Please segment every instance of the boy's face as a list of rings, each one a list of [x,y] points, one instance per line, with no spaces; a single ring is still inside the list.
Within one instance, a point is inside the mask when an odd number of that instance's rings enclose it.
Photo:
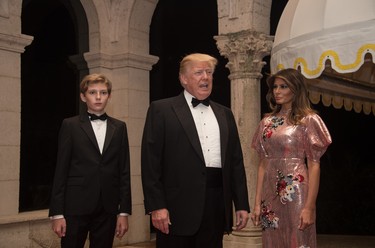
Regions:
[[[88,112],[98,115],[100,115],[104,113],[105,112],[105,108],[110,97],[109,92],[108,94],[107,86],[103,83],[94,83],[96,84],[91,84],[89,85],[87,90],[84,94],[82,93],[80,94],[81,100],[87,104]]]

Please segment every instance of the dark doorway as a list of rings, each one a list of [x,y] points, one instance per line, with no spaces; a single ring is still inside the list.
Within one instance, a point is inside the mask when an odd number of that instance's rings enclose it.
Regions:
[[[20,184],[20,203],[19,208],[20,212],[48,208],[51,188],[56,160],[58,131],[63,118],[77,114],[79,109],[78,87],[79,81],[79,74],[69,59],[69,56],[79,54],[78,47],[77,25],[72,16],[72,7],[68,1],[58,0],[25,0],[22,7],[22,33],[33,36],[34,40],[25,50],[21,58],[21,139]]]
[[[168,0],[160,0],[157,5],[153,17],[150,29],[150,53],[159,57],[159,61],[154,66],[150,74],[150,101],[173,96],[178,95],[182,90],[178,77],[178,73],[179,63],[185,55],[196,52],[210,54],[218,59],[219,63],[215,71],[214,78],[213,91],[211,97],[214,100],[226,106],[230,106],[230,86],[228,77],[229,71],[225,66],[228,61],[220,55],[215,41],[213,37],[218,35],[218,27],[217,0],[207,0],[203,1],[199,0],[182,1]]]

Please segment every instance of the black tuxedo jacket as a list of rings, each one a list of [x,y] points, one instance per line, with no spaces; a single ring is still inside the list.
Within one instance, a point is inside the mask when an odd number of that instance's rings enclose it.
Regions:
[[[110,213],[126,213],[131,214],[130,160],[129,157],[129,148],[126,124],[119,120],[108,117],[105,141],[102,154],[100,152],[93,129],[86,113],[81,115],[65,119],[62,123],[59,136],[57,160],[50,207],[49,216],[64,214],[65,215],[80,215],[93,213],[100,199],[106,211]]]
[[[193,235],[198,229],[201,222],[204,208],[206,183],[206,167],[198,135],[192,115],[183,93],[175,97],[152,102],[148,110],[142,142],[141,167],[145,209],[147,214],[154,210],[165,208],[169,210],[171,222],[170,233],[177,235]],[[218,121],[220,132],[224,198],[225,202],[225,232],[231,232],[233,221],[232,203],[236,210],[249,210],[247,185],[243,162],[243,157],[236,124],[231,109],[211,101],[210,105]]]

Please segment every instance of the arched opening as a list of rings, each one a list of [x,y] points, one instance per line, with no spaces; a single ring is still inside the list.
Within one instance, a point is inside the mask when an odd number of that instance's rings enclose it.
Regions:
[[[173,96],[178,95],[182,90],[178,77],[179,62],[185,55],[196,52],[205,53],[209,54],[217,58],[219,62],[214,75],[214,84],[211,98],[216,101],[226,106],[230,106],[230,85],[228,77],[229,71],[225,66],[228,61],[220,55],[215,41],[213,37],[218,35],[218,25],[217,0],[212,0],[202,1],[196,0],[177,2],[173,0],[160,0],[157,5],[153,16],[150,28],[150,54],[158,56],[160,60],[154,66],[150,74],[150,101]]]
[[[26,49],[21,58],[21,150],[20,173],[20,191],[19,208],[20,212],[48,208],[56,159],[58,131],[63,118],[77,114],[79,110],[79,98],[78,89],[80,74],[73,63],[69,60],[69,56],[76,55],[83,52],[81,47],[89,47],[86,39],[79,36],[79,28],[73,13],[78,10],[80,15],[85,15],[82,6],[62,0],[28,0],[23,2],[22,9],[22,33],[35,37],[33,41]],[[84,42],[83,46],[78,43]],[[82,25],[87,27],[87,23]]]

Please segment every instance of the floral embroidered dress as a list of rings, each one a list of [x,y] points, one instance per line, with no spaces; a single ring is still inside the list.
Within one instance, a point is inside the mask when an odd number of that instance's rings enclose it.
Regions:
[[[265,159],[265,173],[263,183],[261,209],[261,222],[263,230],[263,247],[272,248],[314,248],[317,246],[316,241],[316,233],[315,224],[309,227],[304,232],[298,229],[300,214],[307,197],[309,179],[305,159],[308,158],[314,161],[319,161],[329,145],[332,141],[329,132],[321,118],[316,114],[312,114],[303,118],[301,125],[289,125],[283,117],[269,116],[262,119],[254,136],[252,142],[252,146],[258,153],[261,159]]]

